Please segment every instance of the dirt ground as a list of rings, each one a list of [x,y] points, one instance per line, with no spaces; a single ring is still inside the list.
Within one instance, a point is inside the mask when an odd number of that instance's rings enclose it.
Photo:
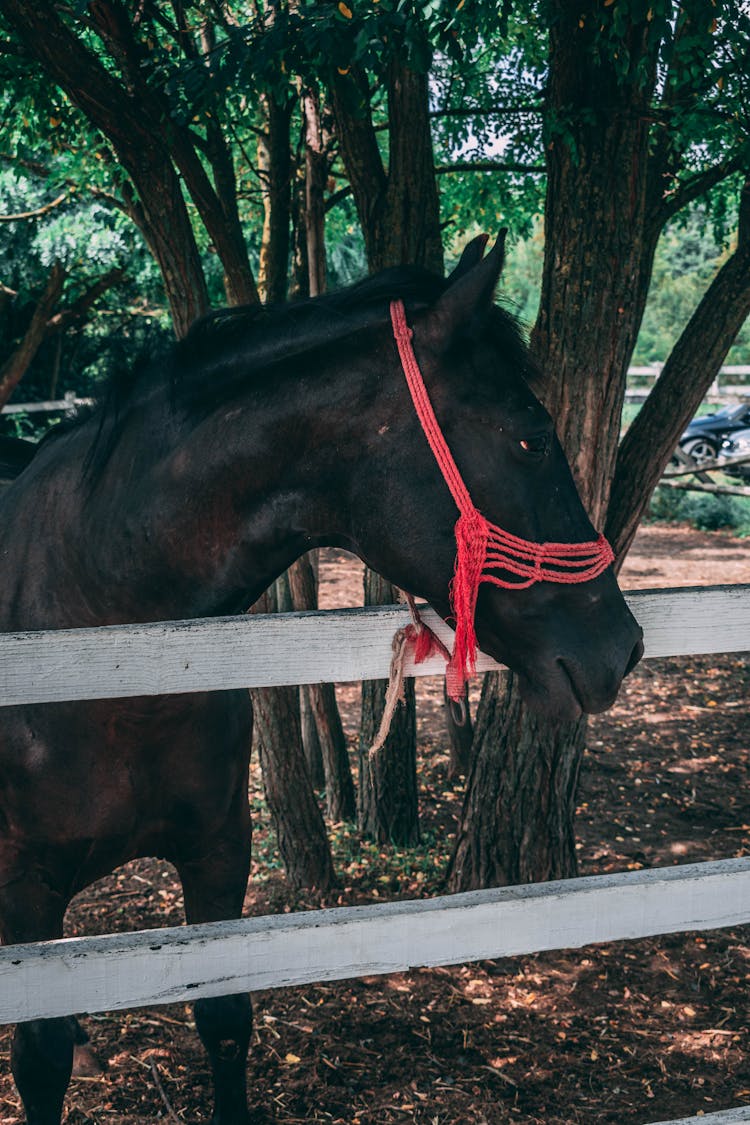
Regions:
[[[750,1103],[748,1020],[750,927],[737,930],[685,935],[259,994],[249,1076],[250,1099],[257,1124],[308,1122],[362,1125],[414,1122],[429,1125],[503,1125],[512,1121],[553,1125],[638,1125]],[[591,723],[576,823],[582,875],[744,855],[750,850],[750,725],[747,720],[750,654],[643,662],[626,684],[614,709]],[[187,1005],[92,1016],[84,1019],[103,1072],[74,1079],[68,1096],[68,1122],[111,1125],[160,1120],[210,1121],[208,1070]],[[419,681],[423,845],[411,852],[360,844],[350,826],[330,827],[341,887],[325,906],[438,894],[464,786],[447,780],[447,748],[437,680]],[[750,544],[721,533],[699,533],[683,527],[648,526],[640,532],[622,577],[625,588],[750,582]],[[68,912],[70,935],[179,924],[182,910],[173,872],[164,862],[139,861],[82,893]],[[320,900],[287,892],[255,770],[250,791],[256,827],[255,864],[245,912],[253,914],[317,907]],[[322,569],[324,604],[353,604],[361,588],[356,567],[330,551]],[[0,1125],[22,1121],[8,1066],[9,1030],[0,1032]],[[350,687],[339,691],[344,721],[354,743],[358,691]]]

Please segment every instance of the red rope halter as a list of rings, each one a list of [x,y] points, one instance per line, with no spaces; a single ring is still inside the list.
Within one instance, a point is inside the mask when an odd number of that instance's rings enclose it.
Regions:
[[[506,589],[520,590],[542,581],[569,584],[587,582],[599,576],[614,560],[612,549],[601,533],[596,540],[583,543],[538,543],[518,537],[489,522],[475,507],[439,426],[412,347],[412,331],[408,326],[402,301],[392,301],[390,308],[394,336],[413,403],[428,442],[460,513],[455,529],[457,552],[454,577],[450,589],[450,600],[455,623],[455,639],[453,651],[446,673],[446,687],[449,696],[456,701],[463,697],[466,680],[475,669],[477,646],[474,619],[479,586],[484,581]]]

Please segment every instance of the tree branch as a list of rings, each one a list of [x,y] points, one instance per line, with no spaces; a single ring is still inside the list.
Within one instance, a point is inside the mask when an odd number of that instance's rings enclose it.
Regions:
[[[53,315],[48,319],[44,334],[48,336],[65,330],[72,325],[83,321],[96,300],[107,291],[120,283],[125,278],[125,269],[121,267],[116,267],[111,269],[85,290],[72,304]]]
[[[208,295],[196,241],[177,175],[165,143],[169,122],[160,111],[155,117],[153,101],[136,97],[136,88],[125,88],[58,15],[52,0],[37,0],[33,5],[20,0],[3,0],[3,12],[31,53],[97,129],[108,138],[139,194],[143,216],[143,232],[162,272],[177,334],[182,336],[194,319],[208,309]],[[95,8],[113,14],[107,25],[109,31],[117,22],[117,11],[102,1]]]
[[[662,202],[663,224],[685,207],[700,198],[727,177],[742,168],[747,159],[746,154],[737,153],[730,158],[704,171],[693,176],[666,196]]]
[[[457,117],[471,117],[531,115],[537,114],[541,115],[544,107],[541,103],[539,105],[523,106],[482,106],[438,109],[429,112],[429,118],[434,119]]]
[[[64,202],[68,195],[68,191],[62,193],[54,200],[34,210],[26,212],[8,215],[0,215],[0,223],[3,223],[29,220],[37,218],[49,212]]]
[[[59,260],[53,265],[43,293],[37,304],[27,329],[20,343],[0,368],[0,409],[5,405],[34,358],[45,336],[47,323],[63,289],[66,273]]]
[[[344,199],[352,194],[352,189],[350,185],[348,185],[336,191],[327,198],[325,202],[325,211],[327,212]]]

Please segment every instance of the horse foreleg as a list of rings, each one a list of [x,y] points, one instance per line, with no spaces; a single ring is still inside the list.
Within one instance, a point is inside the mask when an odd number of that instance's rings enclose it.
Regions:
[[[209,1056],[214,1080],[215,1103],[212,1125],[248,1125],[250,1118],[247,1107],[246,1073],[247,1059],[252,1029],[252,1009],[250,995],[243,993],[199,1000],[194,1005],[196,1027]],[[245,815],[226,838],[211,842],[211,853],[203,859],[176,864],[183,888],[186,919],[189,924],[240,918],[250,868],[250,823],[244,795]]]
[[[70,1080],[74,1051],[75,1023],[66,1017],[28,1021],[17,1025],[14,1035],[11,1054],[12,1073],[24,1107],[28,1125],[59,1125],[66,1091]],[[0,933],[4,945],[61,938],[63,918],[67,904],[62,897],[41,881],[27,878],[7,881],[0,891]]]

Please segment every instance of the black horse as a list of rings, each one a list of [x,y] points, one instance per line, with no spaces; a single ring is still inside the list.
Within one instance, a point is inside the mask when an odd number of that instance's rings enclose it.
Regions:
[[[388,311],[391,298],[404,301],[416,352],[439,422],[475,503],[487,518],[529,540],[574,543],[592,540],[592,532],[549,418],[531,391],[537,375],[513,321],[491,302],[504,257],[501,242],[483,259],[484,238],[471,243],[448,281],[415,269],[391,270],[340,293],[286,307],[237,309],[215,313],[196,324],[184,341],[111,392],[108,402],[83,421],[62,424],[0,500],[0,629],[9,631],[76,627],[243,612],[300,554],[317,545],[339,545],[448,616],[456,509],[414,413],[394,344]],[[238,917],[251,862],[247,780],[252,718],[248,692],[0,708],[0,933],[5,944],[58,938],[71,896],[127,860],[148,854],[168,858],[180,874],[188,923]],[[564,717],[605,709],[643,648],[611,569],[580,586],[539,582],[520,592],[482,586],[475,615],[482,648],[518,672],[532,700]],[[48,1019],[17,1026],[11,1065],[30,1125],[58,1125],[71,1070],[74,1030],[70,1020]],[[251,1001],[245,994],[200,1000],[195,1006],[196,1026],[212,1061],[216,1125],[247,1123],[245,1072],[251,1025]]]

